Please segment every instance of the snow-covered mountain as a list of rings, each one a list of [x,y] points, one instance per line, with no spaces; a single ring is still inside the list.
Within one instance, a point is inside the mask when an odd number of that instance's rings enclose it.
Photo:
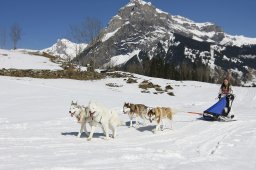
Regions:
[[[158,52],[161,52],[161,57],[165,64],[171,64],[179,67],[182,63],[191,67],[195,65],[202,65],[211,69],[211,78],[218,77],[228,70],[232,72],[234,76],[243,82],[251,81],[251,77],[256,76],[253,74],[256,69],[256,38],[250,38],[242,36],[233,36],[224,32],[222,28],[210,22],[202,23],[198,23],[186,18],[169,14],[153,6],[150,2],[146,2],[142,0],[131,0],[126,6],[122,7],[114,17],[110,21],[107,27],[101,33],[98,37],[97,43],[89,44],[87,48],[74,60],[85,65],[95,57],[96,65],[107,67],[113,67],[118,66],[127,68],[136,66],[143,70],[144,60],[148,61],[157,56],[160,56]],[[141,57],[142,54],[145,58]]]
[[[54,56],[59,57],[65,60],[71,60],[77,56],[80,53],[87,47],[87,44],[83,43],[81,44],[77,44],[70,41],[66,39],[59,39],[54,45],[48,48],[42,50],[39,52],[44,52]]]

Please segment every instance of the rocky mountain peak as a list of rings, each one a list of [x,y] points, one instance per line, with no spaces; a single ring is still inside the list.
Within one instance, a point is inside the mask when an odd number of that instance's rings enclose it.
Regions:
[[[75,57],[87,47],[87,44],[81,43],[83,44],[77,44],[70,41],[66,39],[58,39],[57,42],[50,47],[45,49],[41,50],[41,52],[47,53],[54,56],[59,57],[65,60],[69,60],[74,58]]]
[[[244,57],[249,54],[255,57],[256,53],[255,48],[256,38],[249,38],[241,36],[233,36],[225,33],[221,27],[211,22],[198,23],[185,17],[172,15],[157,8],[150,3],[142,0],[131,0],[128,4],[121,8],[117,13],[110,21],[107,27],[103,30],[98,38],[98,42],[94,44],[89,45],[76,60],[80,63],[86,64],[94,60],[96,66],[117,67],[121,67],[124,65],[128,68],[130,64],[141,63],[143,57],[153,59],[156,55],[164,60],[163,63],[168,63],[174,65],[186,64],[192,66],[199,64],[211,68],[213,73],[217,66],[220,70],[235,69],[239,66],[239,70],[246,72],[247,65],[252,57]],[[244,58],[238,60],[233,58],[242,56]],[[144,64],[138,65],[139,70],[144,69],[140,68]],[[250,65],[250,68],[256,69],[254,65]],[[245,63],[239,65],[236,63]],[[143,51],[143,55],[139,52]],[[242,46],[249,46],[246,48]]]

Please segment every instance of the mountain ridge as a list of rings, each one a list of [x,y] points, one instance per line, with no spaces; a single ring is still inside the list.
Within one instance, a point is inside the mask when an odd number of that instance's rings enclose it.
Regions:
[[[160,43],[165,52],[162,57],[164,64],[175,64],[176,69],[183,64],[188,64],[191,68],[195,65],[203,65],[209,68],[211,78],[222,77],[222,74],[231,70],[236,78],[244,82],[253,80],[244,75],[256,69],[256,62],[244,56],[249,55],[256,56],[256,38],[250,38],[242,36],[232,36],[224,32],[221,27],[209,22],[203,23],[197,23],[184,17],[171,15],[153,6],[150,2],[146,2],[141,0],[131,0],[128,4],[121,8],[117,13],[109,22],[107,27],[103,30],[97,38],[97,42],[89,45],[74,61],[84,64],[94,61],[96,66],[101,67],[118,67],[122,69],[122,67],[128,68],[127,63],[133,63],[133,69],[136,62],[136,67],[142,70],[142,74],[146,74],[143,65],[144,60],[139,57],[139,52],[146,52],[150,60],[158,55],[157,52]],[[130,59],[139,61],[133,62],[129,62]],[[238,71],[232,71],[232,70],[238,69]],[[248,78],[243,79],[244,76]],[[117,61],[115,64],[113,61]],[[255,65],[250,64],[251,62]]]

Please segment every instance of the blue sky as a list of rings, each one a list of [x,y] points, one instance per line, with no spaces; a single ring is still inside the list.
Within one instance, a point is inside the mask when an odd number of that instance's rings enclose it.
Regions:
[[[9,36],[9,31],[12,24],[17,22],[22,28],[23,34],[22,39],[18,44],[18,48],[41,49],[51,46],[54,43],[60,38],[68,38],[68,34],[69,26],[81,23],[86,17],[95,17],[102,21],[103,26],[106,26],[111,17],[115,15],[120,8],[128,3],[130,0],[1,0],[0,7],[0,28],[4,28],[8,34],[6,48],[11,48],[11,42]],[[197,22],[211,22],[215,23],[223,28],[225,32],[234,35],[244,35],[250,37],[256,37],[256,8],[256,0],[151,0],[153,5],[162,10],[174,15],[181,15]]]

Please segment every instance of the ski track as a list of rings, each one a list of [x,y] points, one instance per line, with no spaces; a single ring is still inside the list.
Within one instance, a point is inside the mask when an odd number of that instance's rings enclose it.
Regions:
[[[118,135],[116,139],[104,140],[102,130],[98,127],[92,141],[87,141],[85,135],[80,138],[75,137],[80,127],[68,114],[69,104],[74,99],[82,104],[86,104],[92,99],[103,103],[107,106],[120,112],[120,117],[125,123],[130,124],[127,115],[121,114],[122,104],[126,101],[134,101],[134,103],[144,103],[150,106],[171,106],[179,110],[188,111],[203,111],[214,103],[219,86],[206,83],[194,82],[180,82],[151,78],[153,82],[163,86],[170,82],[174,89],[175,97],[171,97],[165,94],[160,95],[146,94],[141,94],[136,84],[127,85],[122,79],[107,79],[96,81],[56,80],[48,80],[25,78],[0,77],[1,88],[0,109],[0,169],[36,169],[40,170],[53,169],[62,169],[66,170],[73,169],[146,169],[228,169],[256,169],[256,149],[255,145],[256,139],[256,119],[255,112],[256,88],[247,88],[233,87],[237,95],[232,110],[235,114],[238,121],[232,122],[209,122],[201,120],[199,116],[185,113],[181,111],[174,116],[173,129],[170,129],[170,122],[166,122],[168,128],[155,134],[151,133],[155,127],[155,123],[139,128],[124,126],[118,127]],[[111,82],[115,82],[124,86],[119,88],[111,88],[104,85]],[[148,77],[138,76],[142,79]]]

